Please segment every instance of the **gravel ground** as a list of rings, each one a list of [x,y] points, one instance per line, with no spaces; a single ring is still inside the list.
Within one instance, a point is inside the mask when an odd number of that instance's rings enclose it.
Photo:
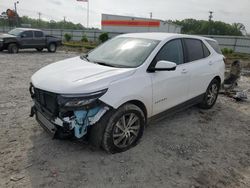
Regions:
[[[238,102],[220,95],[217,103],[213,109],[206,111],[194,107],[163,120],[153,123],[148,126],[140,143],[134,148],[121,154],[111,155],[81,142],[73,141],[52,140],[47,133],[40,128],[34,118],[29,118],[29,114],[32,103],[28,90],[30,78],[35,71],[48,64],[56,61],[78,55],[74,53],[59,52],[52,54],[46,52],[38,53],[31,51],[25,51],[15,55],[10,55],[6,53],[0,53],[0,175],[0,187],[132,187],[190,187],[194,188],[203,187],[250,187],[250,101]],[[250,86],[250,79],[244,76],[239,84],[246,88]]]

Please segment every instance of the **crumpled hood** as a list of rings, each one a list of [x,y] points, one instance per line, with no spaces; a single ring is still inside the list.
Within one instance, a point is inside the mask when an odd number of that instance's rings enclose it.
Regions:
[[[43,90],[52,92],[60,94],[74,94],[87,93],[94,92],[99,90],[108,88],[109,84],[114,81],[127,77],[131,75],[135,72],[135,69],[127,68],[117,68],[105,66],[100,65],[89,62],[83,60],[79,57],[75,57],[54,63],[47,66],[41,69],[34,74],[31,79],[32,83],[35,87]]]
[[[15,36],[13,35],[8,34],[4,34],[0,33],[0,37],[1,39],[6,38],[15,38]]]

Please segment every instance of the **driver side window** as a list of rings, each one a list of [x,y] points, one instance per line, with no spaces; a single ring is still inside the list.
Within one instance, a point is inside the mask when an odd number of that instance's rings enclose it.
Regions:
[[[31,31],[25,31],[20,35],[24,38],[33,38],[33,32]]]
[[[155,63],[161,60],[163,60],[173,62],[177,64],[177,65],[182,64],[184,63],[184,59],[183,50],[181,39],[175,39],[165,44],[159,52],[155,58]]]

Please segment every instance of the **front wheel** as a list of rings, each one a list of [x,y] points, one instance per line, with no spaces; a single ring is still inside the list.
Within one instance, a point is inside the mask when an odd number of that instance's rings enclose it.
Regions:
[[[216,79],[214,79],[209,85],[206,92],[202,102],[201,102],[199,106],[204,109],[209,109],[213,107],[216,102],[219,92],[220,86],[220,82]]]
[[[91,131],[90,139],[92,140],[97,139],[102,136],[101,144],[104,150],[110,153],[117,153],[125,151],[133,147],[137,144],[141,137],[142,137],[145,125],[145,116],[143,112],[140,108],[135,105],[131,104],[126,104],[118,108],[114,113],[103,115],[107,117],[105,117],[96,124]],[[95,134],[99,132],[103,132],[103,135],[97,135]],[[104,127],[105,127],[104,131],[99,131]]]
[[[12,54],[15,54],[19,52],[19,48],[18,48],[17,44],[9,44],[8,48],[8,52]]]
[[[57,49],[57,45],[54,43],[50,43],[48,47],[48,51],[54,53],[55,53]]]

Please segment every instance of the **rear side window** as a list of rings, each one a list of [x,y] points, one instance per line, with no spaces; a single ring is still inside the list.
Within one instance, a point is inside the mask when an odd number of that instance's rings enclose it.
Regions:
[[[210,51],[208,49],[205,45],[206,44],[202,43],[203,46],[204,58],[208,57],[210,55]]]
[[[36,38],[40,38],[43,37],[43,32],[39,31],[34,31],[34,34]]]
[[[24,31],[22,34],[23,37],[26,38],[33,38],[33,32],[31,31]]]
[[[155,63],[161,60],[164,60],[176,63],[178,66],[178,64],[182,64],[184,62],[184,58],[183,53],[182,43],[180,39],[175,39],[177,40],[173,40],[165,44],[163,47],[157,55],[155,59]]]
[[[204,58],[203,45],[202,41],[197,39],[184,39],[186,50],[187,52],[188,62],[190,62]]]
[[[222,54],[221,50],[217,42],[209,40],[206,40],[209,44],[218,54]]]

